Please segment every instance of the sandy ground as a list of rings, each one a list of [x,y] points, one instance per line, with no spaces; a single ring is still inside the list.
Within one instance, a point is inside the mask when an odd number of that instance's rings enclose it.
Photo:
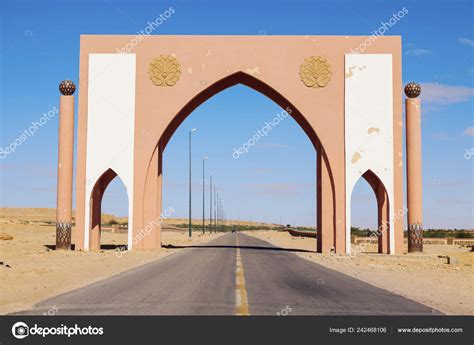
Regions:
[[[446,314],[459,315],[474,315],[473,273],[474,259],[474,252],[470,252],[470,248],[453,245],[424,245],[424,254],[384,255],[376,254],[376,245],[353,245],[353,250],[357,248],[360,253],[354,256],[333,254],[323,255],[316,253],[316,240],[312,238],[293,237],[288,232],[270,231],[246,231],[244,233],[267,241],[279,247],[301,249],[307,250],[312,252],[295,252],[301,257],[356,278],[378,287],[388,290],[429,306]],[[457,264],[448,266],[446,256],[454,256],[457,260]]]
[[[30,224],[20,224],[16,221],[8,221],[4,218],[0,225],[0,315],[26,309],[36,302],[106,278],[126,270],[164,257],[182,249],[163,249],[131,252],[121,251],[115,249],[93,252],[71,251],[59,251],[51,250],[46,246],[55,246],[55,227],[50,225],[36,225],[30,220]],[[162,245],[187,245],[205,242],[218,237],[223,234],[202,235],[199,231],[195,233],[190,242],[186,232],[171,232],[163,231],[162,236]],[[114,246],[126,243],[126,234],[115,234],[103,232],[101,243]],[[55,311],[44,311],[47,314]]]
[[[66,251],[54,251],[47,247],[55,244],[54,209],[26,209],[0,208],[0,315],[26,309],[36,302],[106,278],[131,268],[159,259],[182,249],[165,249],[130,252],[111,250],[103,250],[96,252]],[[363,252],[354,256],[328,255],[320,255],[315,252],[316,243],[314,239],[293,237],[286,232],[270,231],[247,231],[245,233],[268,241],[280,247],[302,249],[310,251],[296,253],[302,257],[367,282],[375,286],[389,290],[448,314],[473,315],[473,278],[474,254],[467,248],[449,245],[425,245],[425,254],[389,255],[375,255],[376,245],[357,248]],[[164,231],[162,237],[163,244],[178,246],[206,242],[222,234],[202,236],[198,230],[190,243],[185,232],[170,232]],[[101,243],[113,246],[126,244],[126,234],[112,234],[104,231]],[[445,260],[448,255],[457,258],[458,264],[448,265]],[[110,215],[103,215],[103,219],[124,220]],[[167,222],[178,224],[185,221],[180,219],[174,219]]]

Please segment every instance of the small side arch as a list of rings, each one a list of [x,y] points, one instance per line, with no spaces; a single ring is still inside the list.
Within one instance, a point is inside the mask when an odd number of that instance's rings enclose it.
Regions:
[[[102,203],[103,196],[105,191],[113,179],[119,175],[111,168],[109,168],[98,178],[92,190],[90,198],[89,226],[89,250],[100,250],[101,223]],[[128,199],[130,197],[127,192]]]
[[[372,234],[378,238],[378,252],[386,254],[390,253],[390,237],[391,225],[389,221],[390,217],[389,197],[386,189],[380,178],[371,169],[367,169],[360,177],[365,179],[372,189],[375,195],[377,203],[377,230]],[[349,202],[351,202],[354,185],[352,189]],[[349,221],[348,227],[351,228],[351,222]]]

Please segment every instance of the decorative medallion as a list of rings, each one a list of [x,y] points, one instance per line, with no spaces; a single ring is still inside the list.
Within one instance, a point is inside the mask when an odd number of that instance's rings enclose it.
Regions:
[[[320,56],[312,56],[304,60],[300,67],[300,77],[302,81],[307,87],[311,87],[315,88],[324,87],[330,82],[332,76],[331,67],[328,61],[324,58]]]
[[[172,86],[176,84],[180,77],[181,72],[179,63],[175,57],[168,55],[162,55],[152,60],[149,66],[149,76],[151,81],[157,86],[164,86],[162,87]]]

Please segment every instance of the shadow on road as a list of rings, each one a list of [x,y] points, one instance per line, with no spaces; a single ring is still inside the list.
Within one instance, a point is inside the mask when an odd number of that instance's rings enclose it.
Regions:
[[[162,248],[173,249],[194,248],[209,249],[207,248],[226,249],[235,249],[239,248],[242,250],[248,249],[253,250],[261,250],[278,251],[295,252],[299,252],[316,253],[316,251],[313,251],[301,249],[286,248],[274,247],[252,246],[247,246],[243,245],[239,246],[233,245],[197,245],[181,246],[177,246],[169,244],[170,245],[163,245]]]

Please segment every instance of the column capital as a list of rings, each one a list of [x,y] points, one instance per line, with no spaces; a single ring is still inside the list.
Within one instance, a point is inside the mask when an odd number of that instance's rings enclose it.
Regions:
[[[59,85],[59,89],[62,95],[66,96],[70,96],[73,95],[76,89],[76,87],[74,83],[70,80],[66,79],[68,80],[63,80]]]
[[[411,82],[407,84],[404,89],[405,95],[409,98],[417,98],[421,93],[421,87],[418,83],[412,82]]]

